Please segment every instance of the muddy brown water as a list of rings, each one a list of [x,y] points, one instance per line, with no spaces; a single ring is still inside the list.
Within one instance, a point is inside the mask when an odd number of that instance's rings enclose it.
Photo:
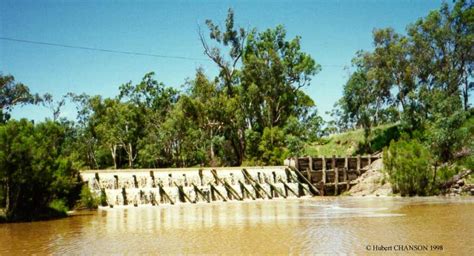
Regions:
[[[349,197],[319,198],[305,199],[216,203],[188,204],[169,206],[106,209],[89,212],[80,212],[75,216],[59,220],[26,223],[0,224],[0,255],[51,254],[80,254],[84,255],[99,254],[202,254],[212,253],[227,254],[364,254],[372,253],[380,255],[382,251],[401,254],[418,253],[457,255],[471,255],[474,250],[474,197],[458,198],[353,198]]]

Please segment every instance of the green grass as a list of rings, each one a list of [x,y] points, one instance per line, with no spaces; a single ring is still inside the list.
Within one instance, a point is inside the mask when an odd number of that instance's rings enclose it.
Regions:
[[[322,139],[321,142],[316,142],[306,146],[305,149],[305,155],[316,156],[328,156],[337,155],[341,156],[348,155],[355,155],[358,153],[362,154],[366,152],[360,152],[360,146],[364,141],[364,133],[363,129],[357,129],[343,133],[331,135]],[[398,126],[394,124],[385,124],[377,127],[373,129],[370,139],[373,146],[374,151],[381,150],[384,146],[390,142],[391,138],[395,137],[399,135]]]

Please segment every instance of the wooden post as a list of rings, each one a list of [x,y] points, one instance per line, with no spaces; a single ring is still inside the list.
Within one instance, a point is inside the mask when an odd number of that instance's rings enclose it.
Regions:
[[[310,157],[312,156],[308,157],[308,164],[309,166],[307,170],[307,177],[308,181],[312,184],[313,183],[312,178],[312,172],[313,168],[312,163],[312,157]]]
[[[331,167],[333,171],[336,167],[336,157],[334,154],[332,157],[332,160]]]
[[[160,182],[159,184],[159,190],[161,202],[163,203],[163,199],[169,199],[167,200],[171,203],[170,204],[174,205],[174,203],[172,199],[170,197],[166,192],[162,186]]]
[[[349,190],[349,185],[350,185],[347,173],[347,169],[345,167],[343,170],[343,176],[344,176],[343,178],[346,183],[346,190]]]
[[[192,201],[186,193],[185,193],[182,185],[178,185],[175,181],[174,184],[178,189],[179,193],[179,196],[180,194],[179,198],[181,202],[186,202],[186,200],[191,203],[196,203],[196,201]]]
[[[221,180],[221,183],[222,181],[227,191],[234,197],[241,201],[243,200],[243,197],[241,197],[229,183],[224,179],[225,180]]]
[[[192,183],[193,186],[196,194],[196,201],[198,197],[198,195],[202,195],[200,196],[209,203],[210,203],[210,199],[207,197],[206,196],[203,192],[203,191],[198,188],[195,184],[196,183]]]
[[[155,188],[156,188],[155,180],[154,173],[153,171],[150,171],[150,175],[152,182],[152,187]]]
[[[368,158],[368,165],[370,165],[372,161],[371,159],[371,155],[369,155]]]
[[[255,199],[255,198],[251,193],[240,180],[238,181],[240,185],[242,190],[246,192],[248,196],[252,198],[254,201]],[[242,194],[244,194],[243,192]]]
[[[339,178],[338,175],[339,177],[338,173],[338,169],[337,166],[334,170],[335,174],[334,187],[335,185],[335,191],[334,195],[338,195],[338,182]]]
[[[306,178],[298,169],[293,169],[293,170],[301,180],[308,185],[309,189],[313,195],[319,195],[320,193],[318,189],[312,184]],[[297,180],[299,183],[298,179]]]
[[[299,198],[300,197],[299,194],[298,194],[281,179],[279,181],[283,184],[286,190],[287,191],[288,191],[292,192],[295,196]]]
[[[272,184],[267,181],[266,182],[273,190],[273,192],[274,190],[276,194],[284,198],[286,198],[286,196],[280,191],[279,191],[277,187],[276,187]]]
[[[331,164],[331,168],[334,173],[334,184],[336,184],[336,179],[338,178],[336,178],[338,174],[336,168],[336,156],[334,155],[333,154]],[[337,184],[336,187],[335,194],[337,194]]]
[[[219,190],[216,189],[212,183],[209,183],[211,190],[211,191],[215,191],[213,192],[218,194],[216,195],[220,195],[218,196],[222,198],[221,199],[225,202],[227,201],[225,197],[221,194]]]
[[[119,188],[118,175],[114,175],[114,180],[115,178],[114,183],[114,189],[118,189]]]
[[[293,177],[289,169],[287,168],[285,168],[285,172],[287,177],[287,182],[291,182],[293,181]]]
[[[360,155],[357,155],[357,163],[356,168],[357,174],[359,177],[361,173],[360,168],[361,170],[361,159]]]
[[[262,196],[263,199],[262,193],[261,195],[260,192],[257,192],[258,191],[264,192],[263,193],[263,195],[266,195],[268,199],[272,199],[272,196],[267,193],[264,189],[257,181],[253,179],[246,169],[242,169],[242,172],[244,176],[250,183],[256,192],[257,195],[257,197],[260,196]],[[304,176],[303,177],[304,179]]]
[[[198,173],[200,180],[201,187],[202,186],[204,186],[203,177],[203,171],[204,170],[200,169],[199,168]]]
[[[322,156],[322,195],[324,196],[325,191],[326,177],[326,160],[325,156]]]
[[[348,177],[348,168],[349,164],[348,157],[347,154],[345,158],[344,171],[344,180],[346,183],[346,191],[349,190],[350,187],[350,183]]]
[[[349,162],[348,156],[346,154],[345,159],[344,167],[347,171],[348,170]]]

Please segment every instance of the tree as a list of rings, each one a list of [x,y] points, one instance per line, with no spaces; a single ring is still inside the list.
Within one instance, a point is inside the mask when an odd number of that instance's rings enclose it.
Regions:
[[[178,91],[170,87],[166,87],[163,83],[159,82],[154,78],[155,73],[149,72],[143,77],[141,82],[135,85],[130,82],[120,86],[120,91],[118,99],[134,111],[134,117],[129,120],[135,120],[133,133],[135,138],[129,141],[127,150],[126,150],[129,160],[137,157],[140,164],[155,166],[169,165],[171,151],[167,150],[163,150],[165,141],[164,134],[164,124],[169,117],[177,102],[179,97]],[[135,152],[135,156],[128,153],[129,152]]]
[[[220,70],[219,77],[226,89],[228,95],[232,96],[234,92],[234,88],[233,88],[238,80],[238,73],[237,66],[242,57],[245,45],[245,41],[247,38],[247,32],[242,28],[234,28],[234,13],[232,9],[228,9],[227,17],[225,23],[225,30],[221,30],[212,20],[206,20],[206,24],[210,32],[209,38],[221,45],[221,47],[209,45],[201,31],[199,31],[200,40],[204,49],[204,53],[218,66]],[[227,61],[225,56],[221,52],[223,47],[228,48],[228,55],[229,59]]]
[[[14,106],[19,105],[29,104],[36,103],[41,99],[37,94],[31,94],[29,89],[25,84],[15,82],[15,78],[11,75],[5,75],[0,74],[0,123],[5,123],[10,117],[10,112]]]
[[[280,126],[284,125],[287,119],[293,115],[298,117],[304,115],[308,108],[314,106],[314,102],[305,94],[300,91],[301,88],[310,84],[311,79],[321,68],[309,55],[301,51],[300,40],[300,36],[288,41],[286,39],[286,32],[283,26],[278,26],[274,29],[269,29],[258,34],[254,29],[249,35],[243,59],[242,82],[242,92],[244,92],[242,97],[245,102],[245,108],[248,120],[252,128],[260,132],[266,127]]]
[[[284,127],[288,119],[293,116],[301,123],[315,112],[314,103],[300,88],[309,85],[312,77],[319,72],[320,67],[310,56],[301,50],[300,36],[290,40],[286,40],[286,32],[283,26],[278,26],[274,29],[268,29],[260,33],[253,29],[249,34],[242,28],[234,29],[234,12],[230,9],[227,16],[225,31],[221,29],[211,21],[205,21],[210,31],[210,38],[220,46],[210,47],[200,32],[201,40],[205,53],[216,63],[220,71],[215,89],[217,101],[213,104],[219,104],[221,112],[217,115],[218,119],[209,119],[207,124],[212,123],[214,127],[220,127],[219,132],[225,139],[223,149],[229,144],[233,150],[229,153],[237,158],[229,164],[240,165],[245,158],[257,159],[263,154],[258,148],[265,128],[269,128],[278,127]],[[227,58],[222,52],[223,47],[229,49]],[[292,145],[300,144],[293,140]],[[208,127],[206,130],[216,132]]]
[[[3,182],[6,214],[7,220],[30,220],[44,217],[54,214],[65,214],[65,212],[55,212],[53,208],[58,205],[64,205],[71,206],[78,197],[74,192],[78,184],[78,173],[74,168],[71,160],[65,151],[69,127],[49,121],[36,125],[24,119],[19,121],[12,120],[0,126],[0,178]]]
[[[473,38],[473,1],[457,1],[451,9],[446,3],[438,10],[430,12],[427,16],[408,26],[406,36],[400,35],[390,28],[373,30],[374,50],[371,52],[359,52],[353,62],[357,68],[346,84],[344,96],[340,105],[343,116],[347,114],[366,130],[366,136],[371,126],[378,123],[400,121],[404,129],[411,134],[423,134],[423,140],[429,140],[433,148],[444,149],[437,151],[439,157],[445,161],[451,157],[456,149],[456,139],[453,132],[460,128],[463,119],[457,122],[453,120],[452,116],[462,117],[469,108],[468,98],[472,79],[473,55],[472,44]],[[394,116],[394,112],[398,112],[398,117]]]
[[[53,112],[53,121],[57,121],[59,118],[61,112],[61,108],[65,106],[67,95],[62,97],[60,101],[55,102],[52,95],[48,93],[46,93],[42,98],[41,100],[43,105]]]
[[[454,95],[457,97],[461,91],[465,110],[469,109],[469,93],[473,88],[472,82],[473,78],[474,56],[474,52],[472,48],[472,43],[474,39],[474,10],[472,1],[461,0],[456,2],[451,9],[448,4],[443,3],[440,9],[430,12],[428,16],[419,20],[408,27],[408,34],[412,43],[411,54],[413,62],[417,64],[417,73],[420,83],[429,90],[435,89],[441,89],[446,92],[448,96]]]
[[[240,63],[244,50],[247,37],[247,32],[242,28],[234,28],[234,14],[232,9],[229,8],[224,31],[211,20],[206,20],[206,24],[210,32],[209,38],[218,44],[210,47],[200,30],[199,34],[205,53],[219,68],[219,75],[218,77],[219,85],[225,93],[226,98],[222,109],[226,114],[222,116],[222,121],[224,129],[225,138],[232,149],[229,153],[232,157],[229,163],[231,165],[240,165],[244,159],[245,147],[245,118],[242,109],[240,97],[236,92],[239,82],[239,73],[238,66]],[[229,50],[227,56],[221,52],[225,49]]]

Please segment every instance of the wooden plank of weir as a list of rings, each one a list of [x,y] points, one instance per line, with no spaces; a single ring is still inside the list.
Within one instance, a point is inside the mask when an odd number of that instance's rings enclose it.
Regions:
[[[164,197],[169,200],[170,204],[174,205],[174,203],[172,199],[170,197],[166,192],[163,187],[161,183],[159,183],[159,187],[160,197],[164,198],[162,197]]]
[[[300,196],[290,187],[280,178],[279,181],[284,185],[285,189],[291,192],[297,197],[299,198]]]
[[[324,196],[325,191],[326,177],[326,160],[325,156],[322,156],[322,195]]]
[[[246,178],[251,183],[253,182],[255,184],[254,188],[257,194],[257,190],[258,191],[260,191],[264,193],[264,195],[266,195],[268,199],[272,199],[272,196],[262,187],[261,186],[258,182],[253,179],[246,169],[242,169],[242,172]],[[260,195],[261,197],[261,193],[258,193]],[[263,199],[263,196],[262,197]]]
[[[350,182],[348,178],[348,172],[347,174],[349,167],[348,169],[349,165],[349,160],[347,154],[345,158],[344,175],[344,180],[346,183],[346,191],[349,190],[350,186]]]
[[[361,159],[360,155],[357,155],[357,160],[356,171],[358,176],[360,176],[361,172],[360,170],[361,168]]]
[[[211,187],[211,191],[212,191],[218,194],[225,203],[227,201],[225,197],[221,194],[219,190],[218,191],[216,187],[215,189],[215,186],[211,183],[209,183],[210,187]]]
[[[247,182],[251,185],[255,192],[257,198],[264,198],[264,195],[261,194],[259,188],[253,183],[257,184],[255,180],[253,180],[253,179],[246,170],[247,169],[243,169],[241,170]]]
[[[220,181],[220,180],[215,169],[212,169],[211,172],[214,178],[216,185],[219,185]]]
[[[307,178],[310,183],[312,183],[312,173],[313,167],[312,158],[310,155],[308,158]]]
[[[290,167],[296,173],[298,177],[304,181],[308,186],[311,194],[314,195],[319,195],[320,193],[318,189],[312,184],[306,178],[298,169]]]
[[[243,199],[244,198],[240,196],[230,184],[228,184],[228,182],[224,179],[223,181],[226,188],[231,194],[239,200],[242,201]]]
[[[280,196],[284,198],[286,198],[286,196],[282,193],[281,193],[277,187],[270,183],[271,182],[266,181],[266,182],[273,190],[274,191]]]
[[[206,196],[203,191],[196,186],[194,182],[192,184],[194,188],[196,195],[199,195],[205,200],[209,203],[210,203],[210,201],[209,197]],[[197,199],[197,196],[196,197]]]
[[[285,168],[285,173],[287,177],[287,182],[293,182],[294,179],[293,176],[288,168]]]
[[[227,181],[218,177],[217,171],[214,169],[211,170],[211,171],[213,175],[215,180],[216,180],[216,184],[222,183],[227,191],[228,191],[228,193],[235,197],[239,200],[243,200],[243,198],[233,189],[231,185],[229,185]]]
[[[241,189],[241,190],[246,192],[248,196],[249,195],[254,201],[255,199],[255,198],[251,193],[239,179],[238,183],[239,182]],[[244,195],[244,192],[241,193]]]
[[[182,185],[178,185],[175,181],[174,184],[178,189],[179,193],[183,196],[185,200],[184,199],[184,203],[186,200],[191,203],[196,203],[196,201],[192,201],[184,191],[183,187]]]

